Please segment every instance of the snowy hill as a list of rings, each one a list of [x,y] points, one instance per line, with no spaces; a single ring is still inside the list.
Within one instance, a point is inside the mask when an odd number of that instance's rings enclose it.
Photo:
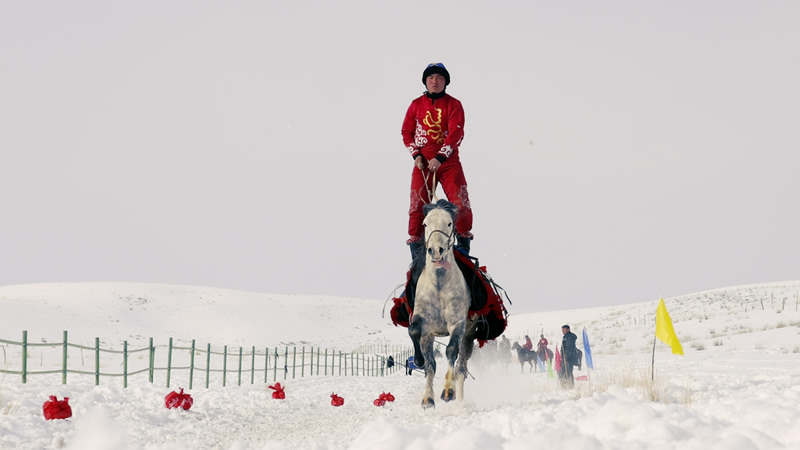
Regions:
[[[422,375],[406,376],[401,371],[386,377],[319,376],[280,380],[287,385],[287,400],[273,400],[263,383],[193,388],[195,403],[190,411],[165,410],[163,377],[153,384],[138,376],[125,390],[118,380],[105,379],[96,387],[92,376],[72,376],[65,386],[55,377],[33,376],[23,385],[17,375],[0,376],[0,448],[287,449],[291,448],[364,449],[528,449],[544,434],[557,448],[798,448],[800,444],[800,314],[797,310],[800,281],[725,288],[665,300],[686,355],[676,356],[661,342],[656,345],[655,381],[650,381],[656,301],[577,310],[512,315],[506,335],[513,340],[542,332],[557,344],[561,325],[568,322],[578,334],[585,326],[591,338],[595,369],[575,373],[589,378],[566,391],[544,373],[521,372],[513,354],[506,355],[505,364],[488,364],[486,349],[476,350],[463,402],[440,403],[431,411],[419,407],[423,384]],[[30,284],[0,287],[0,338],[14,340],[26,329],[31,339],[58,342],[65,328],[73,339],[134,340],[147,338],[208,339],[218,344],[355,346],[373,343],[409,344],[406,330],[381,319],[382,301],[326,297],[280,296],[198,287],[117,283]],[[66,421],[44,422],[41,406],[49,394],[70,398],[74,416]],[[383,392],[392,392],[398,400],[381,408],[371,402]],[[331,392],[346,398],[343,408],[330,407]],[[444,373],[438,373],[434,386],[440,389]]]
[[[386,320],[380,321],[382,301],[316,296],[271,295],[205,287],[124,283],[48,283],[0,287],[0,301],[4,312],[0,318],[0,330],[5,330],[5,339],[17,338],[21,330],[27,330],[29,335],[53,341],[61,340],[61,330],[68,330],[72,339],[91,341],[97,336],[106,341],[138,341],[151,337],[161,340],[171,337],[183,342],[190,339],[222,345],[315,345],[359,346],[368,340],[377,341],[383,340],[387,331],[394,335]]]

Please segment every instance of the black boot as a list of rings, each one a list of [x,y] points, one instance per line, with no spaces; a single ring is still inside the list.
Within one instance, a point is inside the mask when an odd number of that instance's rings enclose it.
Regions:
[[[459,236],[457,238],[457,243],[456,247],[464,253],[464,254],[469,255],[470,250],[471,238],[467,237]]]
[[[410,242],[409,246],[412,258],[413,261],[418,253],[419,254],[422,250],[423,246],[423,242],[421,241]]]

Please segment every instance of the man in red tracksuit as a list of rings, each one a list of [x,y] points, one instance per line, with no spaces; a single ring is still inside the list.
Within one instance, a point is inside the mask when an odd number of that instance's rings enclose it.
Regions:
[[[422,80],[428,90],[423,95],[413,101],[409,107],[402,128],[403,141],[415,163],[412,173],[409,215],[409,236],[408,243],[413,257],[423,247],[424,231],[422,225],[424,217],[423,205],[431,201],[436,188],[434,181],[441,184],[447,199],[458,207],[456,222],[457,246],[464,253],[469,254],[473,218],[467,188],[467,184],[459,158],[459,147],[464,135],[464,114],[461,102],[445,92],[446,87],[450,82],[450,74],[442,63],[431,63],[423,72]]]

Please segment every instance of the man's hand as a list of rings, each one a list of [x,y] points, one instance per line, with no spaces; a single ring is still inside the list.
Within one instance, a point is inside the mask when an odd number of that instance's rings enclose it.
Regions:
[[[431,172],[435,172],[441,165],[441,164],[437,159],[433,159],[428,162],[428,168]]]
[[[421,156],[417,156],[415,159],[415,164],[418,169],[422,171],[422,169],[423,171],[425,166],[424,162],[424,158]]]

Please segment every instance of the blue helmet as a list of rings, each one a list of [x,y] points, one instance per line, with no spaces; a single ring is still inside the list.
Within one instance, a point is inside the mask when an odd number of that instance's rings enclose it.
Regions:
[[[443,63],[439,62],[429,64],[424,71],[422,76],[422,80],[423,84],[426,84],[426,78],[433,74],[441,74],[445,79],[445,86],[449,85],[450,81],[450,75]]]

